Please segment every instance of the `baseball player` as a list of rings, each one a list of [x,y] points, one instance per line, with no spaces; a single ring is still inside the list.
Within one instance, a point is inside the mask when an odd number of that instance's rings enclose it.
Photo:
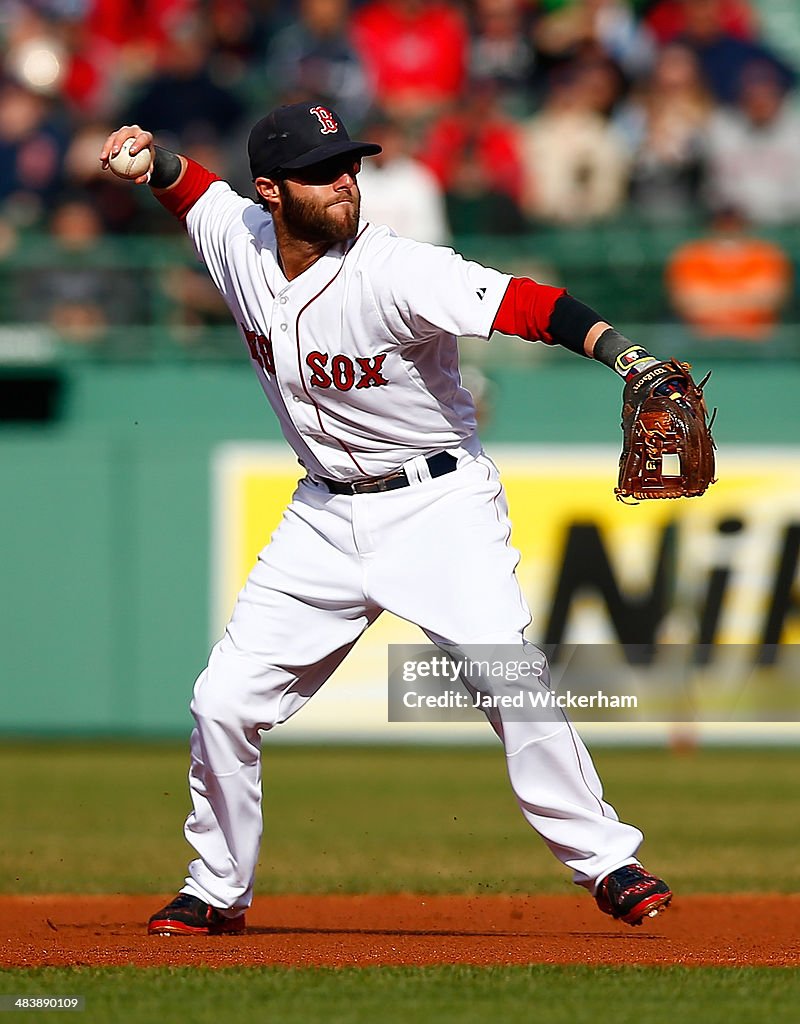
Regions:
[[[522,637],[531,617],[513,572],[520,557],[511,546],[506,500],[496,467],[481,447],[471,395],[459,383],[457,336],[490,337],[494,330],[565,347],[615,368],[621,375],[658,361],[620,335],[596,313],[564,291],[464,260],[452,250],[397,237],[389,228],[361,221],[358,176],[361,159],[380,151],[376,144],[351,140],[337,113],[312,101],[277,108],[253,126],[247,148],[257,200],[241,197],[227,183],[192,160],[153,145],[153,135],[134,124],[111,133],[99,154],[103,167],[129,138],[132,153],[152,146],[151,170],[138,178],[184,226],[241,332],[253,368],[304,473],[271,541],[261,552],[193,692],[190,785],[192,805],[184,833],[197,853],[179,895],[149,920],[150,934],[242,933],[251,901],[261,835],[261,733],[285,722],[313,696],[384,608],[419,625],[431,641],[445,649],[472,644],[502,645],[542,656]],[[605,913],[634,925],[666,908],[672,895],[666,883],[645,870],[635,857],[643,836],[607,803],[589,754],[569,721],[516,721],[497,708],[487,715],[504,746],[511,785],[525,818]]]

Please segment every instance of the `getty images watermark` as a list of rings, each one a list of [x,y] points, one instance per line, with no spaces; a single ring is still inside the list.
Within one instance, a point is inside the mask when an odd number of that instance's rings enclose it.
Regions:
[[[477,659],[440,654],[429,658],[406,660],[401,667],[403,684],[418,684],[424,679],[425,689],[410,685],[401,695],[402,705],[409,709],[441,707],[463,709],[471,708],[482,710],[494,708],[532,710],[589,708],[616,709],[637,709],[639,700],[635,694],[608,694],[601,690],[590,693],[557,692],[542,681],[548,671],[545,657],[533,657],[529,660],[493,658]],[[468,693],[465,688],[451,689],[448,684],[457,685],[463,678],[483,687]],[[427,681],[444,683],[440,692],[430,694]]]
[[[487,715],[509,721],[563,721],[565,715],[583,721],[797,721],[800,717],[800,649],[787,645],[764,660],[762,650],[746,644],[706,649],[684,645],[561,645],[541,646],[529,645],[475,645],[441,648],[431,645],[390,645],[388,669],[388,713],[390,721],[470,721]]]

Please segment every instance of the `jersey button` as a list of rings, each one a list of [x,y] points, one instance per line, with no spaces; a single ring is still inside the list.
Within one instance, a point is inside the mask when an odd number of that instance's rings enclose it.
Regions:
[[[293,401],[296,403],[300,402],[301,400],[300,396],[296,395],[293,396]]]
[[[283,332],[284,331],[288,330],[288,324],[284,323],[283,322],[280,326],[280,328]]]
[[[288,298],[285,296],[280,297],[280,302],[283,306],[284,305],[288,302]]]

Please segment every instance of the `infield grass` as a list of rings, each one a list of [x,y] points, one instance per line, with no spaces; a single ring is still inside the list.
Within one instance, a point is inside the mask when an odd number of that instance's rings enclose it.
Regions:
[[[267,968],[217,969],[41,969],[0,973],[0,993],[19,995],[84,995],[87,1009],[73,1018],[91,1024],[122,1020],[129,1024],[184,1024],[219,1024],[230,1021],[279,1021],[283,1024],[485,1024],[489,1021],[507,1024],[676,1024],[796,1024],[800,993],[800,974],[787,969],[730,969],[562,967],[541,965],[515,968],[444,967],[287,970]],[[38,1019],[42,1013],[11,1011],[4,1020]]]
[[[259,892],[570,892],[569,876],[522,819],[508,784],[500,746],[435,748],[270,746],[267,740],[264,755],[265,836],[257,886]],[[185,744],[6,742],[0,749],[0,890],[7,892],[70,892],[171,893],[182,879],[191,851],[182,838],[182,824],[189,806],[186,779],[188,756]],[[593,752],[607,792],[623,819],[639,824],[647,838],[641,856],[682,892],[749,891],[797,891],[800,886],[798,787],[800,752],[794,749],[710,748],[679,754],[666,749],[598,749]]]

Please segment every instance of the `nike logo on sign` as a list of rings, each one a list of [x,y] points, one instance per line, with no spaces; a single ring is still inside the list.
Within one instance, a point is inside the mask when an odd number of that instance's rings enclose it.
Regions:
[[[479,300],[483,300],[485,296],[486,292],[486,287],[476,289],[476,294]]]

